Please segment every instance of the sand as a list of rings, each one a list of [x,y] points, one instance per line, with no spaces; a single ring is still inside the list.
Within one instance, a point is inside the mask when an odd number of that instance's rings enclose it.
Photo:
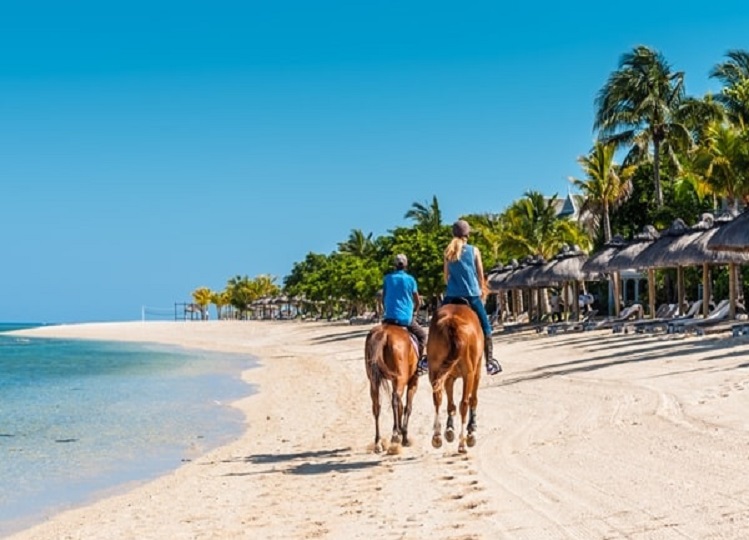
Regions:
[[[414,444],[396,456],[371,453],[374,430],[363,360],[363,345],[368,326],[299,322],[192,322],[188,321],[73,325],[35,329],[32,335],[167,343],[214,350],[247,353],[260,357],[262,367],[246,371],[245,379],[259,386],[259,392],[235,404],[247,417],[247,431],[238,440],[185,464],[174,472],[85,506],[50,516],[47,521],[11,537],[15,540],[44,539],[163,539],[300,538],[558,539],[747,538],[749,531],[749,338],[637,336],[598,331],[551,336],[529,332],[495,334],[495,351],[506,369],[502,375],[482,378],[479,397],[477,446],[459,456],[455,442],[437,450],[431,447],[432,404],[425,378],[417,391],[411,428]],[[385,434],[390,432],[391,418],[387,404],[381,421]]]

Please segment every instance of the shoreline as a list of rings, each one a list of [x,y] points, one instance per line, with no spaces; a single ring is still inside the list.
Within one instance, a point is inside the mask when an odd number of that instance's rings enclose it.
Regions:
[[[423,377],[417,389],[410,431],[415,443],[398,455],[375,455],[370,452],[374,429],[363,361],[363,343],[369,326],[314,322],[270,321],[87,323],[35,329],[24,335],[165,343],[210,350],[252,354],[260,365],[243,374],[243,380],[257,386],[259,392],[234,403],[246,416],[246,431],[234,442],[215,449],[168,474],[122,493],[55,515],[43,523],[8,537],[17,540],[69,538],[368,538],[376,535],[388,538],[649,538],[653,537],[742,538],[749,526],[747,456],[749,424],[744,415],[749,403],[749,339],[711,337],[678,339],[617,335],[600,331],[549,336],[526,333],[496,333],[495,350],[506,371],[497,377],[482,376],[479,397],[477,446],[461,457],[452,444],[435,451],[430,444],[433,415],[430,392]],[[388,433],[392,416],[385,404],[380,421],[384,433]]]

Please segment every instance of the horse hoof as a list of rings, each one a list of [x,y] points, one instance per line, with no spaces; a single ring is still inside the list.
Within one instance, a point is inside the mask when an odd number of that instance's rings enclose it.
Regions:
[[[441,436],[437,435],[434,435],[432,439],[432,446],[435,448],[441,448],[442,444],[442,440]]]
[[[470,433],[467,437],[467,443],[468,447],[474,447],[476,443],[476,437],[474,433]]]
[[[411,445],[410,439],[408,439],[405,437],[404,437],[402,442],[402,446],[406,447],[410,447]]]
[[[373,449],[374,453],[378,454],[382,453],[383,449],[383,447],[382,443],[379,442],[375,444]]]
[[[445,434],[445,439],[449,442],[453,442],[455,438],[455,434],[453,430],[451,429],[446,429]]]
[[[458,447],[458,453],[462,454],[466,454],[467,453],[467,449],[465,445],[465,443],[461,442]]]

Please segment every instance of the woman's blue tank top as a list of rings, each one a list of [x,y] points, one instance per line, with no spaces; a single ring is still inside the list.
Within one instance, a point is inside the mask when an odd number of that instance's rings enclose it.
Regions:
[[[465,244],[459,259],[448,263],[448,278],[445,296],[450,297],[482,296],[477,276],[474,259],[474,245]]]

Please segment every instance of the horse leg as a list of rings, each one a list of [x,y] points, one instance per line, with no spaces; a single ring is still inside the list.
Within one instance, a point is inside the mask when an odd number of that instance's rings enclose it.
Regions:
[[[448,403],[447,406],[447,419],[445,433],[445,439],[449,442],[453,442],[455,437],[454,424],[454,418],[456,410],[454,399],[454,387],[455,379],[451,377],[445,382],[445,389],[447,396]]]
[[[478,381],[480,372],[478,367],[476,371],[476,376],[474,379],[473,391],[470,398],[469,403],[470,406],[469,413],[467,444],[469,447],[473,447],[476,443],[477,417],[477,405],[478,401],[477,397],[478,387]]]
[[[460,402],[461,428],[459,438],[458,453],[464,453],[468,452],[466,447],[467,441],[466,430],[468,418],[469,402],[472,396],[474,390],[473,385],[473,377],[466,377],[463,381],[464,388],[463,389],[463,394]]]
[[[432,444],[434,448],[440,448],[442,445],[441,424],[440,419],[440,411],[442,399],[442,387],[438,388],[434,388],[432,393],[435,410],[435,414],[433,428]]]
[[[379,396],[379,387],[374,382],[370,381],[370,394],[372,402],[372,411],[375,423],[375,431],[374,452],[378,453],[382,452],[383,448],[381,441],[381,438],[379,424],[379,418],[381,406]]]
[[[401,435],[402,429],[401,420],[403,416],[403,404],[401,398],[401,394],[402,390],[399,384],[393,383],[392,401],[393,419],[394,419],[393,426],[393,431],[391,441],[392,444],[400,444],[401,440]]]
[[[402,432],[403,440],[402,442],[404,446],[410,446],[410,441],[408,438],[408,424],[412,409],[413,399],[418,383],[418,376],[414,375],[409,379],[406,392],[406,404],[402,422]]]

